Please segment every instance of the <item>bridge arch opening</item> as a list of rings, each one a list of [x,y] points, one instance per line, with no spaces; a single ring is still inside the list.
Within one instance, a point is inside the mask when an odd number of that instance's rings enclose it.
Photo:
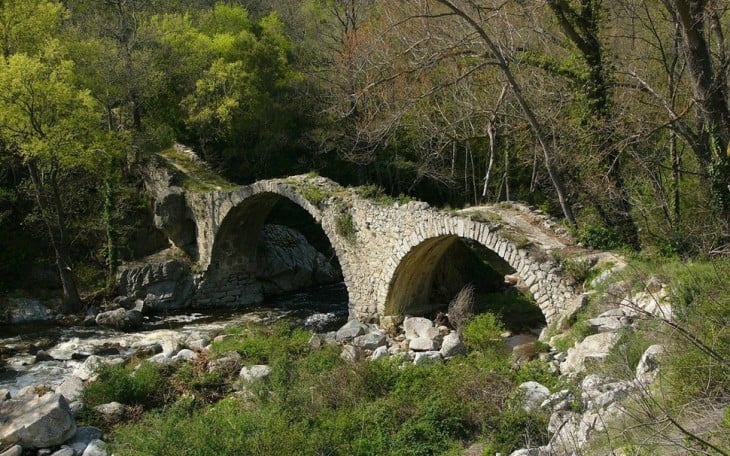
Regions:
[[[206,272],[206,281],[209,287],[225,290],[228,303],[243,305],[261,302],[265,299],[290,292],[342,281],[342,271],[331,241],[315,217],[293,200],[283,195],[271,192],[263,192],[246,198],[226,215],[215,238],[210,263]],[[346,307],[347,297],[342,304]]]
[[[475,313],[488,312],[500,314],[507,328],[515,332],[545,326],[546,322],[544,315],[527,290],[506,281],[504,276],[516,274],[516,270],[492,250],[473,240],[453,235],[447,235],[427,239],[411,249],[400,262],[390,282],[384,314],[433,317],[439,312],[447,312],[449,303],[464,286],[474,286]]]

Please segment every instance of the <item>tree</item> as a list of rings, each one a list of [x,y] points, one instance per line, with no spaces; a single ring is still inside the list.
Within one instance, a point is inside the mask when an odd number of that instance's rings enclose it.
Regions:
[[[547,5],[553,13],[565,38],[578,53],[581,69],[569,70],[543,58],[540,62],[546,70],[571,79],[582,96],[576,97],[584,106],[577,111],[580,117],[578,126],[581,130],[583,154],[597,163],[597,169],[587,163],[583,165],[585,173],[583,180],[599,179],[606,184],[582,186],[589,194],[588,200],[596,209],[604,223],[610,228],[617,231],[628,244],[639,248],[638,230],[631,214],[631,208],[622,170],[623,162],[618,144],[620,143],[612,116],[614,83],[601,34],[606,15],[601,0],[548,0]]]
[[[52,43],[37,58],[22,53],[11,55],[0,62],[0,136],[5,144],[2,152],[15,155],[26,167],[37,209],[46,229],[55,254],[56,264],[63,289],[63,312],[77,312],[81,305],[71,260],[68,209],[65,195],[73,190],[71,182],[66,180],[73,172],[82,171],[97,173],[108,168],[113,154],[113,138],[104,127],[103,112],[88,91],[80,89],[75,85],[73,63],[62,58],[59,48]]]

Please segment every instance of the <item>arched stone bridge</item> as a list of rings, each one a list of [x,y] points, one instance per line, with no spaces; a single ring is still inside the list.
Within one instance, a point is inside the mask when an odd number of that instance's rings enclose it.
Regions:
[[[487,211],[474,210],[470,213],[454,214],[429,208],[426,203],[382,204],[360,197],[354,189],[344,188],[330,180],[319,176],[302,175],[287,178],[266,180],[227,190],[187,192],[164,190],[164,197],[158,199],[157,215],[166,206],[184,206],[184,220],[175,220],[176,230],[166,230],[173,242],[186,249],[198,261],[198,289],[209,291],[200,295],[221,294],[234,304],[237,300],[246,301],[249,297],[237,294],[242,279],[256,268],[256,247],[260,231],[270,211],[280,198],[286,198],[306,210],[321,227],[332,245],[340,264],[349,297],[350,314],[364,321],[373,321],[383,316],[410,313],[426,305],[436,266],[445,254],[460,238],[474,241],[493,251],[511,266],[533,295],[549,324],[577,294],[570,281],[564,277],[552,251],[565,248],[567,243],[546,217],[511,208],[513,215],[506,215],[507,207],[497,206]]]

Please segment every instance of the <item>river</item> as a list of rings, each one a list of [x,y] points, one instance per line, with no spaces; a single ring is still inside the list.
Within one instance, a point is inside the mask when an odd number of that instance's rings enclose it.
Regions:
[[[58,385],[78,367],[91,354],[128,357],[138,351],[152,346],[167,338],[184,335],[187,339],[196,338],[211,338],[222,332],[225,328],[255,322],[271,322],[287,317],[304,328],[319,332],[334,330],[346,322],[348,316],[347,293],[345,285],[341,283],[288,294],[270,299],[257,306],[244,309],[219,309],[200,311],[181,311],[164,315],[146,315],[143,329],[137,332],[127,333],[99,327],[64,327],[53,324],[37,324],[0,326],[0,350],[4,363],[0,363],[0,389],[8,389],[12,395],[24,387],[32,385],[47,385],[52,388]],[[36,353],[41,349],[53,359],[36,361]]]

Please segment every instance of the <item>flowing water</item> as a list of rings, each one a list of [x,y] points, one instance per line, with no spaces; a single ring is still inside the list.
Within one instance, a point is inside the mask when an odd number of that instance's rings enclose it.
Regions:
[[[344,284],[335,284],[289,294],[268,300],[256,308],[195,311],[181,311],[164,315],[146,316],[143,330],[131,334],[100,327],[62,327],[52,324],[0,326],[0,356],[5,363],[0,362],[0,389],[8,389],[14,395],[18,390],[31,385],[57,386],[80,365],[87,355],[128,356],[140,349],[152,346],[167,338],[183,336],[189,339],[214,337],[227,327],[242,325],[253,322],[272,322],[285,317],[291,318],[300,326],[318,332],[333,330],[342,325],[348,318],[347,292]],[[43,350],[54,359],[35,362],[38,350]]]

